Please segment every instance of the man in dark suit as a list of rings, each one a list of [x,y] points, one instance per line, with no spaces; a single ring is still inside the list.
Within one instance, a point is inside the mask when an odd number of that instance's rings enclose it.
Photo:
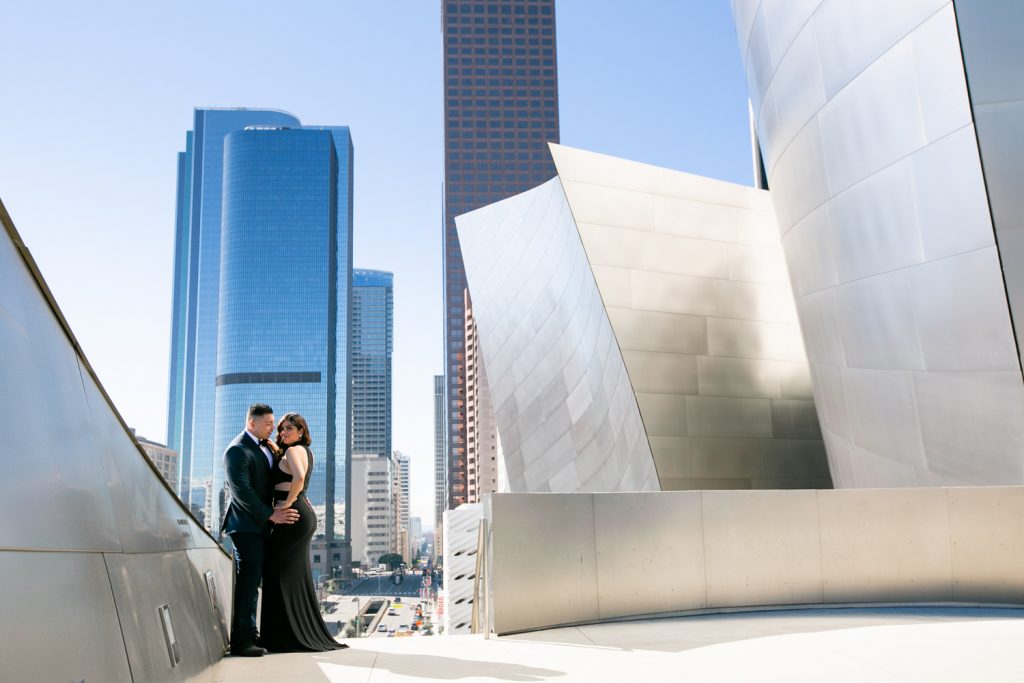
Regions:
[[[232,654],[243,656],[262,656],[267,651],[257,645],[257,604],[267,537],[273,524],[293,524],[299,516],[294,509],[273,509],[273,488],[270,476],[273,456],[266,443],[276,425],[272,410],[269,405],[257,403],[248,408],[246,429],[229,444],[224,455],[227,485],[230,493],[230,501],[226,508],[221,528],[223,533],[230,535],[234,549],[235,579],[230,649]]]

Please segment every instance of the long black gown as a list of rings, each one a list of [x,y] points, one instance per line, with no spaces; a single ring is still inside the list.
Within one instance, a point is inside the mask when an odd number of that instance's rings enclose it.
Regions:
[[[309,553],[311,540],[316,530],[317,518],[305,494],[311,478],[313,460],[311,451],[303,445],[308,461],[308,465],[302,491],[291,507],[299,512],[299,520],[293,525],[275,525],[268,542],[263,574],[263,588],[260,627],[260,645],[273,652],[326,651],[348,647],[335,641],[329,633],[320,613],[312,577]],[[272,468],[271,478],[275,485],[291,481],[292,476],[282,471],[278,459]],[[286,499],[288,492],[274,490],[275,502]]]

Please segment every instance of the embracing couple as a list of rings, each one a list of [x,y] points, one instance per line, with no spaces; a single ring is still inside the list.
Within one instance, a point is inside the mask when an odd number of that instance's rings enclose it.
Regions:
[[[296,413],[286,413],[277,424],[276,443],[269,440],[276,426],[273,412],[269,405],[257,403],[249,407],[245,430],[230,443],[223,455],[229,496],[221,531],[231,536],[234,549],[235,579],[230,651],[233,655],[261,656],[267,652],[323,651],[346,648],[331,637],[322,619],[312,579],[309,555],[310,543],[317,527],[317,518],[305,495],[313,468],[313,455],[309,448],[311,438],[306,420]],[[258,590],[262,581],[263,595],[258,631],[257,625]]]

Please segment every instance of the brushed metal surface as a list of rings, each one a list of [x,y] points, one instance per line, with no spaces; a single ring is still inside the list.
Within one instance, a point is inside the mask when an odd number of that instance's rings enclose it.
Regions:
[[[933,259],[994,245],[994,238],[987,205],[987,199],[974,126],[965,126],[914,154],[911,158],[914,178],[914,199],[918,225],[924,229],[919,230],[927,259]],[[993,174],[994,179],[1000,178],[1000,174]]]
[[[492,579],[494,627],[498,633],[534,628],[538,623],[560,624],[595,620],[599,618],[594,506],[592,494],[513,494],[491,494],[490,510],[493,545]]]
[[[839,322],[845,358],[850,367],[881,370],[924,369],[925,363],[915,323],[909,272],[904,269],[853,281],[837,288],[837,306],[836,316]]]
[[[948,601],[953,600],[949,514],[945,489],[920,488],[864,491],[817,491],[821,536],[821,561],[825,602]]]
[[[756,604],[790,604],[822,602],[822,571],[816,491],[703,491],[702,495],[703,529],[706,562],[708,607],[725,607]]]
[[[910,373],[875,370],[851,370],[842,371],[842,382],[854,443],[887,458],[918,466],[924,467],[926,462],[916,409],[912,378]]]
[[[232,559],[224,554],[218,547],[186,550],[186,554],[189,564],[198,621],[204,625],[202,632],[211,661],[216,661],[218,653],[222,653],[226,650],[229,640],[229,627],[232,618],[233,566]]]
[[[1024,238],[1019,238],[1024,202],[1019,186],[1024,156],[1019,41],[1012,39],[1024,26],[1024,13],[1013,3],[931,0],[800,3],[735,0],[733,11],[760,141],[813,379],[813,390],[821,422],[830,429],[827,441],[834,484],[845,487],[1024,482],[1019,436],[1024,419],[1024,403],[1015,393],[1023,386],[1009,308],[1024,318]],[[999,261],[992,256],[999,233]]]
[[[706,606],[703,536],[701,532],[701,492],[666,492],[656,497],[645,493],[622,494],[614,497],[593,495],[594,531],[596,552],[599,619],[647,613],[651,614]]]
[[[197,612],[197,600],[196,589],[188,555],[183,551],[164,553],[128,554],[105,554],[115,604],[124,637],[124,649],[127,653],[134,679],[140,681],[213,681],[209,667],[222,657],[222,647],[210,652],[207,634],[212,625],[204,620],[212,615]],[[169,605],[171,618],[182,661],[172,668],[169,660],[157,607]]]
[[[6,235],[0,241],[0,291],[7,293],[0,301],[0,400],[6,421],[31,438],[18,439],[17,474],[0,477],[0,497],[17,512],[18,522],[0,526],[0,548],[113,551],[120,549],[113,512],[100,459],[91,441],[89,412],[84,409],[83,377],[74,351],[21,256]]]
[[[0,601],[3,605],[5,633],[0,642],[1,677],[6,681],[132,681],[132,675],[126,655],[103,555],[98,553],[28,552],[0,551]]]
[[[8,418],[33,433],[15,470],[0,483],[0,493],[19,513],[17,523],[6,525],[0,535],[0,573],[5,617],[17,626],[0,647],[4,678],[15,680],[212,680],[209,668],[222,654],[223,634],[209,604],[198,601],[194,585],[200,572],[190,565],[184,549],[201,545],[205,549],[195,551],[223,595],[231,595],[231,561],[169,490],[132,437],[99,384],[36,267],[0,203],[6,239],[0,240],[0,283],[8,295],[0,305],[0,369],[5,379],[2,389]],[[157,607],[169,603],[175,635],[185,659],[172,668]],[[177,548],[175,553],[148,555],[137,550]]]
[[[480,311],[477,322],[513,491],[625,491],[651,479],[642,465],[653,439],[681,437],[783,439],[799,436],[816,442],[824,464],[824,447],[818,427],[806,423],[812,388],[769,195],[761,191],[562,146],[551,147],[560,180],[457,218],[470,289]],[[727,463],[686,466],[688,441],[661,440],[657,461],[672,462],[673,475],[661,477],[675,486],[751,488],[753,479],[793,485],[791,473],[766,471],[758,443],[753,445],[754,460],[729,456]],[[769,398],[802,402],[778,404],[774,421]],[[736,470],[744,461],[752,467],[747,473]]]
[[[515,491],[602,490],[623,485],[626,490],[658,489],[657,477],[636,404],[627,381],[625,366],[559,181],[555,181],[496,205],[493,216],[486,208],[458,218],[470,287],[480,312],[477,322],[511,489]],[[593,442],[607,422],[614,431],[600,443]],[[573,463],[582,452],[589,453],[584,463]],[[492,218],[500,221],[495,227],[487,224]]]
[[[927,369],[938,371],[1012,371],[1021,369],[1005,300],[1006,294],[995,246],[973,251],[922,265],[910,270],[911,292],[923,356]],[[960,324],[948,328],[944,323],[952,317]]]
[[[194,546],[189,520],[180,502],[159,477],[136,446],[127,438],[123,427],[110,411],[105,401],[94,384],[88,378],[84,381],[86,401],[91,418],[90,432],[93,438],[93,447],[107,480],[107,493],[113,505],[122,552],[157,552],[171,550],[183,550]]]
[[[1024,479],[1024,461],[1011,455],[1024,452],[1024,421],[1016,420],[1019,407],[1024,401],[1024,391],[1017,371],[980,375],[972,373],[916,373],[914,379],[915,401],[920,418],[928,462],[936,471],[950,473],[965,483],[985,483],[991,481],[1016,481]]]

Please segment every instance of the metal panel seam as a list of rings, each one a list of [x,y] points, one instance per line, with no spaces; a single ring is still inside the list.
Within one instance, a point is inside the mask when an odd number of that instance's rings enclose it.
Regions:
[[[951,0],[954,23],[960,48],[960,58],[963,66],[965,83],[967,90],[975,143],[981,168],[982,181],[985,191],[986,204],[987,208],[1003,284],[1003,292],[1006,299],[1006,308],[1009,318],[1014,343],[1017,350],[1018,369],[1024,382],[1024,367],[1021,362],[1021,350],[1013,314],[1013,310],[1009,300],[1009,293],[1006,281],[1006,270],[1003,265],[1003,259],[999,244],[999,234],[994,217],[988,185],[988,178],[985,168],[985,159],[982,153],[975,112],[974,99],[971,89],[971,79],[966,61],[964,57],[964,47],[959,25],[959,18],[956,5],[958,0]]]
[[[612,338],[615,342],[615,351],[618,356],[629,384],[629,388],[638,417],[643,428],[642,432],[653,467],[658,480],[659,491],[663,491],[662,478],[650,441],[646,424],[636,396],[635,384],[630,376],[629,369],[622,352],[622,345],[618,339],[615,326],[611,324],[608,305],[605,301],[601,290],[593,271],[593,263],[579,229],[573,206],[562,184],[561,175],[556,175],[560,191],[567,207],[575,230],[575,234],[585,258],[587,274],[595,289],[602,306],[604,318],[608,321]],[[548,145],[557,172],[558,168],[557,158],[551,149],[552,142]],[[596,538],[595,540],[595,554],[596,552]]]
[[[121,621],[121,616],[117,608],[117,599],[115,595],[110,574],[111,569],[107,561],[107,553],[101,553],[103,559],[110,590],[111,600],[114,610],[114,614],[117,619],[119,630],[121,634],[122,645],[124,649],[125,660],[127,664],[132,680],[135,681],[135,675],[132,671],[132,662],[128,650],[124,634],[124,628]]]

